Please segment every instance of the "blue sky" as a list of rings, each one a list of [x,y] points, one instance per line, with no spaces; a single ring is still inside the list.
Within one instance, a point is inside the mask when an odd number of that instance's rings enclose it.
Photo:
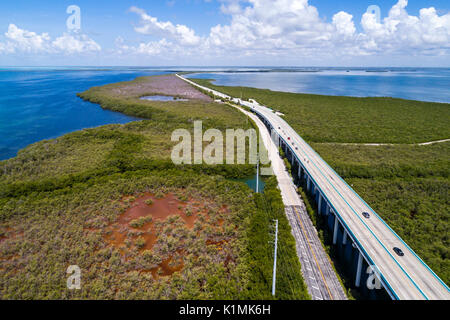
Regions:
[[[250,1],[228,0],[117,1],[55,0],[32,1],[16,0],[0,2],[0,65],[317,65],[340,66],[388,65],[395,66],[449,66],[450,32],[450,2],[446,0],[395,0],[359,1],[297,0],[254,0]],[[74,4],[81,8],[81,29],[76,33],[67,30],[66,21],[69,16],[65,8]],[[381,19],[378,23],[368,15],[362,20],[369,5],[377,5],[381,11]],[[424,11],[420,9],[431,7],[435,9]]]

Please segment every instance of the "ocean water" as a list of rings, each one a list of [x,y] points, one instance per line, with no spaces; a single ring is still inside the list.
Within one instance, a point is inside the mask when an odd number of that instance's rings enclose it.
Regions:
[[[441,102],[450,103],[450,69],[407,69],[321,68],[265,68],[243,67],[213,67],[203,68],[199,67],[125,68],[94,68],[90,67],[82,68],[0,68],[0,161],[15,156],[19,150],[32,143],[45,139],[55,138],[69,132],[102,125],[116,123],[122,124],[138,119],[118,113],[101,109],[98,105],[83,101],[75,95],[92,87],[112,83],[131,80],[139,76],[164,74],[177,71],[202,71],[202,73],[190,74],[189,77],[216,79],[215,83],[220,85],[245,86],[291,92],[333,95],[360,96],[386,96],[417,100]]]
[[[192,78],[214,79],[216,85],[243,86],[289,92],[362,97],[391,97],[415,100],[450,103],[450,69],[426,68],[402,68],[374,68],[370,69],[356,68],[305,68],[307,69],[255,70],[242,70],[238,72],[231,70],[223,70],[219,72],[207,72],[187,75]]]
[[[30,144],[41,140],[55,138],[69,132],[87,128],[116,123],[122,124],[138,119],[115,112],[104,110],[98,105],[83,101],[75,95],[92,87],[112,83],[131,80],[139,76],[163,74],[162,70],[152,71],[128,69],[102,69],[82,68],[72,69],[22,68],[2,68],[0,72],[0,160],[14,157],[19,150]]]

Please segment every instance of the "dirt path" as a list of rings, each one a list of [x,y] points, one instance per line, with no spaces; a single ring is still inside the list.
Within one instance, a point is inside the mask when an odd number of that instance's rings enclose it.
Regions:
[[[433,141],[428,142],[412,144],[401,144],[381,143],[336,143],[332,142],[326,143],[320,143],[319,141],[319,144],[324,144],[343,145],[363,146],[393,146],[400,145],[423,146],[435,144],[440,143],[450,142],[450,139],[445,139],[441,140]]]

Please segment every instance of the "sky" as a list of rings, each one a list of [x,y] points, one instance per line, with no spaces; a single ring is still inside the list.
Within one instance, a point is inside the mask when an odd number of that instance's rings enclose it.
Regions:
[[[356,67],[373,66],[450,67],[450,0],[342,0],[149,0],[143,1],[69,0],[15,0],[0,2],[0,66],[341,66]]]

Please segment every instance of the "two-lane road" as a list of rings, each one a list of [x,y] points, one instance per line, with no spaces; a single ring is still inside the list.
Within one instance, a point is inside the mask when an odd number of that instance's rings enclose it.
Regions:
[[[399,299],[450,299],[448,288],[403,241],[357,194],[341,177],[337,175],[313,149],[282,119],[269,109],[261,106],[253,106],[256,110],[272,124],[274,128],[289,145],[322,192],[335,209],[342,222],[346,224],[355,237],[377,267]],[[393,250],[393,246],[403,248],[405,255],[399,258]],[[368,219],[363,216],[362,212],[370,212],[372,216]]]

